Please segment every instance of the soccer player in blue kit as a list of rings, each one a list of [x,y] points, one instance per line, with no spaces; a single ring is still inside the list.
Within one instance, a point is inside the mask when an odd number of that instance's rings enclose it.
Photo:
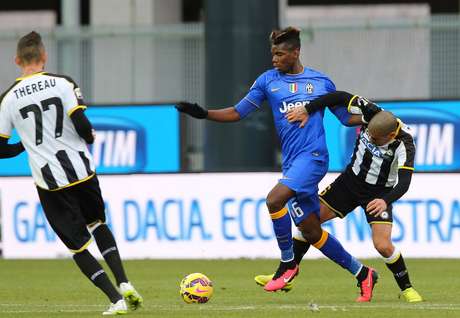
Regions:
[[[323,124],[324,109],[311,115],[307,124],[303,128],[288,122],[285,116],[289,109],[304,106],[317,97],[335,91],[335,85],[326,75],[303,66],[300,60],[300,30],[291,27],[281,30],[273,31],[270,36],[273,68],[260,75],[250,89],[249,93],[238,103],[234,106],[216,110],[207,110],[196,104],[184,102],[175,105],[178,110],[195,118],[212,120],[218,122],[234,122],[242,119],[259,108],[266,99],[271,107],[275,124],[281,143],[283,176],[267,195],[266,202],[273,223],[273,227],[281,254],[281,262],[272,280],[265,285],[264,290],[269,291],[280,290],[298,274],[299,268],[294,259],[291,229],[291,218],[307,240],[329,258],[352,273],[357,279],[363,293],[370,299],[372,295],[372,291],[378,277],[377,273],[371,268],[364,266],[344,249],[337,239],[321,228],[319,220],[319,211],[318,184],[328,170],[328,155]],[[352,117],[347,111],[346,107],[338,107],[330,110],[346,125],[360,124],[360,116]]]

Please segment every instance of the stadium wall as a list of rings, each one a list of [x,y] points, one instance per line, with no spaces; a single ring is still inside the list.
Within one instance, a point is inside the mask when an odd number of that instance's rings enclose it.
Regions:
[[[97,136],[94,143],[89,146],[98,174],[135,174],[165,172],[179,172],[181,165],[181,122],[179,114],[172,104],[141,104],[137,105],[129,104],[127,105],[91,105],[86,112],[96,132]],[[27,155],[25,152],[16,157],[2,160],[0,167],[0,176],[31,176]],[[19,137],[14,132],[11,143],[19,141]]]
[[[433,100],[431,101],[417,101],[383,102],[378,104],[385,109],[392,112],[406,124],[410,127],[416,145],[415,168],[417,172],[460,172],[460,100]],[[358,131],[342,125],[328,110],[324,118],[324,126],[327,127],[326,134],[328,147],[330,156],[329,171],[339,172],[343,170],[348,163],[351,156]]]
[[[108,221],[117,239],[122,256],[129,259],[150,258],[192,258],[196,259],[211,258],[277,258],[279,253],[265,205],[266,194],[279,177],[279,173],[207,173],[203,174],[177,174],[100,176],[101,187],[106,201]],[[447,174],[415,173],[409,192],[394,206],[395,216],[393,240],[407,257],[428,257],[459,258],[460,254],[457,243],[460,239],[460,199],[456,186],[460,177],[458,173]],[[9,177],[0,179],[3,249],[3,257],[8,258],[45,258],[70,257],[69,253],[58,239],[47,223],[30,177]],[[335,220],[323,226],[340,239],[350,252],[359,257],[379,257],[372,245],[369,228],[363,213],[359,210],[343,220]],[[321,184],[322,189],[335,178],[338,174],[328,174]],[[312,258],[322,257],[313,247],[308,255]]]

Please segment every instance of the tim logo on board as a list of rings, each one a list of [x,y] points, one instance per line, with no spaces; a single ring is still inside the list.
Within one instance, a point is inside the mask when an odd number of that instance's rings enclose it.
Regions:
[[[417,171],[451,171],[460,169],[460,116],[444,110],[424,106],[410,107],[395,107],[387,108],[383,105],[385,109],[391,111],[405,123],[410,126],[415,141],[416,147],[415,167]],[[356,138],[357,131],[354,129],[341,128],[341,145],[353,145]],[[342,149],[342,162],[344,167],[348,164],[353,147],[346,147],[350,149]]]
[[[123,118],[105,116],[101,117],[93,116],[91,120],[97,135],[94,144],[89,147],[98,173],[131,173],[142,172],[146,163],[146,141],[144,128],[136,123]]]

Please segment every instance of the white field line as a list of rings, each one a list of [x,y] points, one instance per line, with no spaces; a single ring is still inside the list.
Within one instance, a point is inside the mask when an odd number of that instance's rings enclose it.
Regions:
[[[305,303],[306,304],[290,305],[264,304],[258,305],[229,306],[208,304],[204,305],[185,305],[148,305],[144,306],[144,310],[161,310],[190,311],[192,308],[204,311],[250,311],[259,310],[263,311],[272,310],[310,310],[309,304]],[[58,304],[10,304],[0,303],[0,313],[16,313],[61,312],[65,313],[80,312],[88,312],[101,311],[105,309],[106,305]],[[331,305],[318,305],[319,310],[334,311],[366,310],[383,309],[394,309],[414,311],[421,310],[437,310],[460,311],[460,304],[432,304],[428,303],[416,304],[395,304],[388,303],[384,304],[371,304]]]

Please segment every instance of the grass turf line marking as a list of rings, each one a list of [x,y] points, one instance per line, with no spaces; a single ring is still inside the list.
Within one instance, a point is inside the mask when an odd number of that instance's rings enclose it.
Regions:
[[[104,308],[105,304],[95,305],[52,304],[48,305],[38,304],[33,305],[29,304],[0,304],[0,313],[36,313],[57,312],[92,312]],[[144,310],[165,310],[188,311],[193,308],[205,311],[225,311],[238,310],[242,311],[267,309],[267,307],[274,307],[270,309],[289,310],[308,310],[308,303],[295,305],[271,305],[233,306],[217,305],[207,304],[203,306],[196,307],[184,304],[178,305],[171,304],[169,305],[150,305],[144,306]],[[385,309],[416,310],[444,310],[455,311],[460,310],[460,304],[427,304],[390,304],[336,305],[322,305],[318,304],[320,310],[325,309],[336,311]],[[22,307],[16,310],[7,307]],[[23,309],[28,307],[31,309]],[[51,310],[46,310],[47,307]]]

